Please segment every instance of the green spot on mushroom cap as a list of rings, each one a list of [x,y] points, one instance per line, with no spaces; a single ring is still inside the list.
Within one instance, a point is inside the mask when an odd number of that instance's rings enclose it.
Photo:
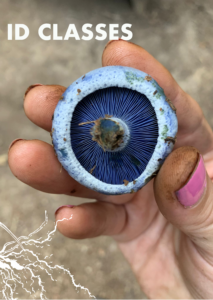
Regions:
[[[168,127],[167,125],[164,125],[163,130],[161,133],[162,137],[160,138],[165,139],[167,137]]]

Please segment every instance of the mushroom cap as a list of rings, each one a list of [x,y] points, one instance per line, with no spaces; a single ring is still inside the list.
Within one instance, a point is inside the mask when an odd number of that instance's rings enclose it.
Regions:
[[[109,66],[91,71],[78,79],[68,87],[62,96],[55,109],[52,127],[52,138],[53,144],[56,154],[64,169],[68,172],[70,176],[83,185],[93,190],[106,194],[117,194],[133,193],[140,189],[153,178],[172,149],[175,143],[178,125],[175,109],[170,100],[166,98],[162,88],[158,85],[156,81],[147,74],[139,70],[127,67],[119,66]],[[156,126],[153,120],[150,126],[155,126],[156,130],[154,145],[148,151],[148,158],[139,169],[137,165],[137,157],[135,164],[133,155],[132,163],[132,170],[129,171],[131,180],[125,177],[125,165],[121,164],[117,172],[113,169],[114,174],[104,170],[112,168],[107,159],[115,154],[108,152],[107,156],[105,149],[101,147],[99,140],[95,140],[92,131],[94,132],[94,126],[106,120],[107,126],[113,127],[109,121],[119,122],[120,117],[122,123],[122,106],[119,108],[117,101],[109,96],[109,92],[119,95],[127,101],[134,97],[139,100],[126,106],[126,110],[130,108],[130,115],[132,119],[139,110],[143,111],[143,103],[148,101],[152,113],[149,115],[149,119],[155,119]],[[89,147],[85,154],[88,159],[81,159],[82,155],[83,140],[85,129],[87,133],[86,139],[90,138],[94,146]],[[98,108],[101,106],[103,101],[109,101],[110,111],[116,112],[114,116],[108,115],[108,111],[101,115]],[[131,138],[134,134],[134,127],[138,120],[132,123],[130,121],[126,124],[130,131],[125,130],[128,142],[127,144],[131,142]],[[88,165],[90,155],[89,151],[97,151],[96,156],[100,159],[92,167],[89,172]],[[89,116],[88,111],[93,103],[90,101],[96,101],[94,105],[93,112],[95,118],[86,120],[85,116]],[[130,146],[134,154],[134,142],[136,147],[143,147],[142,143],[137,145],[137,134],[134,141]],[[118,156],[124,148],[115,150]],[[100,164],[100,168],[95,170],[96,164]],[[140,155],[140,148],[137,148],[137,155]],[[121,106],[124,100],[119,100]],[[86,122],[78,123],[80,119]],[[135,111],[131,108],[136,105]],[[81,118],[81,111],[84,116],[84,118]],[[99,117],[102,121],[97,123]],[[103,100],[100,96],[104,94]],[[129,160],[127,164],[131,167]],[[120,178],[123,173],[124,178]],[[146,137],[143,142],[146,143]]]

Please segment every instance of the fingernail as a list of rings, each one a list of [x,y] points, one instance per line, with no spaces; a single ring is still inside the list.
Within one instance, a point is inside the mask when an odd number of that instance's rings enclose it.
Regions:
[[[73,205],[62,205],[64,206],[60,206],[55,212],[55,215],[58,213],[61,208],[66,208],[64,207],[71,208],[76,207]]]
[[[30,85],[25,92],[24,98],[25,98],[27,94],[28,94],[30,90],[38,86],[42,86],[42,84],[36,83],[37,84]]]
[[[9,151],[15,143],[19,141],[23,140],[25,139],[17,138],[19,139],[15,139],[10,145],[8,151],[9,153]]]
[[[190,207],[194,205],[201,199],[203,195],[207,185],[206,176],[206,172],[203,159],[201,154],[197,165],[193,173],[188,181],[184,187],[183,187],[179,190],[175,192],[177,198],[182,205],[186,207]]]
[[[111,40],[106,44],[105,49],[110,45],[108,44],[110,44],[116,41],[123,41],[128,42],[120,38],[116,40]]]

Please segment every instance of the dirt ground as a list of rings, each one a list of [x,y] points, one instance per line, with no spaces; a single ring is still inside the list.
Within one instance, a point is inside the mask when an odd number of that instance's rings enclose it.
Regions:
[[[134,1],[116,0],[100,1],[36,0],[1,0],[0,7],[0,167],[0,199],[1,203],[0,218],[1,223],[5,224],[17,237],[28,235],[38,228],[44,220],[46,210],[49,217],[49,223],[37,234],[44,239],[48,230],[54,229],[54,211],[61,205],[83,203],[83,199],[61,195],[50,195],[35,190],[18,181],[11,173],[7,163],[7,149],[12,140],[17,138],[30,139],[39,139],[50,142],[50,137],[48,133],[37,127],[28,120],[23,111],[23,95],[28,86],[35,83],[50,84],[56,83],[66,86],[85,73],[101,66],[101,55],[107,41],[98,41],[94,39],[90,41],[44,41],[39,38],[37,32],[39,26],[44,23],[59,24],[59,34],[64,35],[69,24],[73,22],[80,31],[83,24],[88,23],[96,24],[101,23],[114,24],[132,23],[133,42],[145,48],[163,64],[167,67],[183,89],[194,97],[201,106],[206,117],[213,129],[213,81],[213,0],[164,0]],[[69,240],[56,232],[51,242],[34,251],[40,252],[40,260],[51,254],[52,265],[62,265],[72,273],[76,283],[88,288],[92,295],[98,298],[121,299],[136,299],[145,297],[138,284],[130,268],[112,239],[108,237],[102,237],[89,240]],[[46,292],[46,298],[57,299],[89,298],[88,293],[76,288],[68,275],[54,269],[54,278],[58,281],[52,281],[46,271],[47,267],[40,262],[41,267],[37,267],[35,274],[41,276]],[[7,27],[8,23],[26,24],[30,29],[30,36],[24,41],[7,41]],[[17,285],[17,298],[40,298],[39,288],[30,294],[25,291],[21,285]],[[0,248],[12,239],[4,229],[0,227]]]

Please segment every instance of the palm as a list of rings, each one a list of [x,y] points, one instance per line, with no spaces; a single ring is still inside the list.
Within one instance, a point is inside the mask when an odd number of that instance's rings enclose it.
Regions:
[[[186,288],[179,290],[177,294],[178,287],[183,286],[183,281],[180,269],[179,268],[174,245],[175,239],[178,230],[163,217],[156,204],[153,193],[152,183],[142,191],[139,191],[135,197],[126,206],[129,222],[122,235],[126,235],[129,241],[119,244],[121,250],[126,258],[129,262],[140,283],[145,294],[151,298],[176,298],[177,296],[181,298],[188,298],[189,294]],[[135,205],[135,211],[129,210],[130,205]],[[143,198],[144,190],[147,189],[146,198]],[[135,217],[135,212],[137,212],[137,220]],[[176,242],[181,243],[178,240]]]

